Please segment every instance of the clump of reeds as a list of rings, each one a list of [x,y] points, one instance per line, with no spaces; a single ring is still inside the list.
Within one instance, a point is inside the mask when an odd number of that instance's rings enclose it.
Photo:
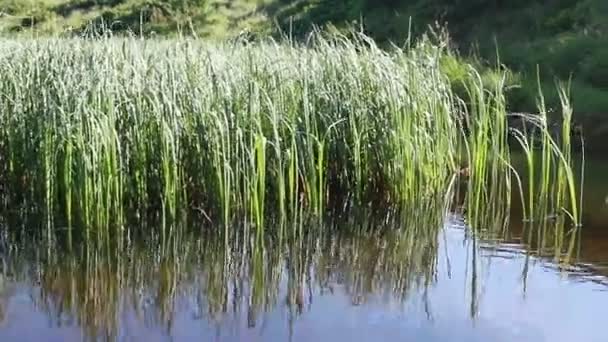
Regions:
[[[0,170],[0,186],[11,205],[34,208],[45,217],[48,237],[57,231],[90,239],[106,240],[112,236],[124,236],[125,219],[155,216],[164,221],[162,236],[171,236],[171,222],[193,208],[211,222],[224,224],[226,232],[236,217],[252,222],[260,236],[267,217],[293,218],[306,211],[322,217],[330,206],[347,208],[375,204],[400,208],[417,207],[436,201],[448,201],[462,165],[469,167],[467,208],[473,216],[483,212],[489,200],[510,198],[512,169],[503,81],[488,90],[472,66],[464,82],[469,97],[461,99],[454,94],[449,80],[439,63],[450,52],[444,44],[422,39],[403,48],[381,49],[362,34],[351,38],[314,34],[307,43],[265,41],[253,44],[238,42],[211,45],[195,40],[141,40],[132,38],[3,40],[0,50],[0,159],[5,163]],[[530,196],[521,195],[532,217],[537,200],[562,207],[579,222],[567,136],[559,143],[544,132],[541,147],[543,166],[541,187],[530,186]],[[550,187],[546,177],[557,162],[558,178],[568,180],[556,190]],[[542,115],[538,121],[542,132],[548,131]],[[564,116],[564,131],[570,123],[570,116]],[[518,134],[525,146],[527,136]]]

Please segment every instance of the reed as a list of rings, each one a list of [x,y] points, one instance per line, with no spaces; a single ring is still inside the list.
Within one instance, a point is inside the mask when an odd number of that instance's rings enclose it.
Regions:
[[[131,233],[124,222],[134,217],[140,220],[150,217],[164,221],[161,235],[168,239],[174,234],[172,222],[194,209],[212,223],[222,223],[226,239],[235,222],[247,217],[261,236],[269,218],[293,221],[306,211],[320,218],[331,209],[377,205],[399,208],[425,207],[441,198],[445,209],[459,169],[468,165],[466,208],[471,218],[489,212],[488,200],[510,203],[512,164],[505,93],[505,72],[497,69],[497,81],[489,89],[473,66],[462,81],[468,95],[460,99],[452,90],[453,82],[441,67],[441,61],[451,53],[444,41],[424,37],[402,48],[380,49],[366,36],[357,33],[350,38],[314,33],[306,43],[265,41],[251,44],[239,41],[209,44],[196,40],[147,40],[106,37],[68,39],[2,40],[0,52],[0,159],[7,162],[0,170],[0,187],[11,208],[29,207],[46,215],[45,231],[49,240],[57,235],[105,241]],[[580,224],[569,138],[571,112],[567,92],[562,90],[563,114],[561,141],[552,135],[541,96],[540,115],[529,120],[540,128],[541,178],[537,187],[533,171],[538,148],[527,131],[514,133],[528,157],[529,196],[522,196],[529,217],[541,217],[541,208],[566,212]],[[551,186],[554,177],[560,180],[556,189]]]

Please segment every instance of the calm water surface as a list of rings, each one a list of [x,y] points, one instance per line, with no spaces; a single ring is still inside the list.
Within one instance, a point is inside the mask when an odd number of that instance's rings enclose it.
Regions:
[[[501,239],[474,239],[468,234],[466,225],[459,215],[450,215],[442,231],[435,235],[425,236],[395,232],[355,234],[313,234],[283,249],[269,243],[253,250],[251,243],[238,244],[229,252],[204,239],[175,247],[171,256],[136,247],[117,258],[103,258],[93,254],[76,258],[48,255],[47,251],[35,251],[23,255],[5,250],[2,259],[0,281],[0,341],[79,341],[83,340],[142,341],[608,341],[608,186],[608,163],[591,163],[586,181],[585,226],[580,237],[575,266],[559,267],[551,257],[533,253],[517,239],[522,225],[513,224],[509,234]]]

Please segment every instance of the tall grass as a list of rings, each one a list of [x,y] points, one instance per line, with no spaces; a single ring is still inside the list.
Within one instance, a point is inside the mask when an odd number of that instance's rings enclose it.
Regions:
[[[330,209],[372,205],[389,206],[405,210],[447,200],[462,166],[470,168],[466,206],[472,218],[485,211],[488,201],[510,201],[512,172],[503,76],[488,90],[475,68],[467,66],[465,99],[456,96],[440,62],[450,52],[443,42],[424,38],[406,48],[380,49],[364,35],[347,38],[314,33],[306,43],[276,42],[207,44],[196,40],[142,40],[130,38],[3,40],[0,49],[0,156],[3,161],[0,180],[11,207],[27,207],[46,215],[48,239],[56,232],[67,232],[70,242],[73,236],[106,240],[115,235],[124,236],[126,219],[151,217],[164,221],[162,233],[166,238],[174,233],[171,228],[182,212],[197,209],[207,220],[223,224],[226,239],[234,219],[245,217],[261,236],[268,217],[293,218],[305,211],[321,217]],[[557,205],[578,219],[569,144],[565,135],[560,145],[548,134],[547,121],[541,116],[543,176],[540,187],[530,187],[528,196],[519,188],[529,216],[536,215],[535,203],[540,199],[540,206]],[[552,188],[546,177],[552,173],[554,163],[558,163],[558,179],[567,179],[567,187]],[[564,116],[564,132],[568,131],[569,116]]]

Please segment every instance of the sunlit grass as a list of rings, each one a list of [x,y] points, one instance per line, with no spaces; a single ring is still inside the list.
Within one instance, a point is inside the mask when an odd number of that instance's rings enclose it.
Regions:
[[[126,220],[160,219],[164,239],[175,234],[173,223],[189,212],[201,213],[204,220],[223,225],[226,240],[235,221],[250,221],[261,238],[269,218],[293,221],[305,211],[321,219],[329,210],[376,206],[414,212],[413,208],[448,208],[462,168],[467,168],[469,176],[460,179],[468,185],[465,207],[469,221],[491,213],[497,205],[510,205],[513,174],[518,178],[517,188],[527,209],[526,220],[542,220],[551,213],[567,214],[576,225],[580,224],[580,211],[570,151],[571,110],[566,89],[561,89],[563,113],[561,136],[551,132],[541,93],[538,116],[523,118],[538,127],[539,139],[525,131],[514,132],[527,157],[528,195],[511,163],[508,116],[505,97],[507,71],[496,70],[489,85],[473,66],[465,66],[459,79],[467,93],[460,99],[440,64],[450,52],[442,40],[423,38],[405,48],[380,49],[366,36],[354,34],[353,38],[313,34],[306,43],[264,41],[255,44],[238,41],[211,45],[195,40],[145,40],[127,38],[4,40],[0,49],[0,131],[1,187],[12,211],[22,207],[45,217],[45,231],[50,241],[56,233],[92,240],[107,241],[127,235]],[[540,179],[533,172],[537,157],[541,162]]]

